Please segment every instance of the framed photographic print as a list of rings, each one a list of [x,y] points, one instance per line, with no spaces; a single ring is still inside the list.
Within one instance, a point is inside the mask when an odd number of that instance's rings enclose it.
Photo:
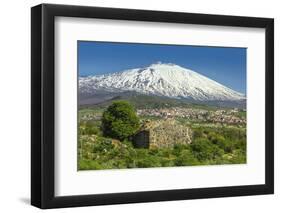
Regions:
[[[274,190],[274,154],[273,150],[274,130],[274,20],[269,18],[246,17],[108,8],[43,4],[31,8],[31,59],[32,84],[31,197],[32,205],[42,208],[52,208],[97,205],[146,202],[266,194],[272,194]]]

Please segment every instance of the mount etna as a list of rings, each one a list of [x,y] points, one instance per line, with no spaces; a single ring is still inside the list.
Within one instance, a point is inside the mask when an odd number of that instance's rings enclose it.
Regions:
[[[145,96],[149,96],[151,101],[154,97],[157,101],[165,99],[172,99],[171,101],[198,103],[213,105],[237,107],[242,108],[246,108],[246,96],[223,85],[195,71],[180,66],[175,64],[158,62],[142,68],[136,68],[123,71],[100,75],[96,75],[83,77],[79,77],[79,105],[94,105],[103,103],[113,99],[124,99],[137,96],[143,97]]]

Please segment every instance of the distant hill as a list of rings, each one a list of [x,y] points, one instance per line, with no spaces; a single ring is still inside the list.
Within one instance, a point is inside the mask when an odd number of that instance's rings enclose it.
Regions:
[[[215,109],[219,107],[233,108],[235,107],[240,108],[246,108],[246,101],[233,101],[235,102],[227,101],[208,101],[210,102],[202,101],[198,101],[183,99],[174,99],[161,96],[157,96],[145,95],[134,92],[124,92],[122,93],[117,93],[111,94],[113,93],[105,94],[106,93],[95,95],[92,97],[79,97],[79,108],[92,107],[105,107],[109,105],[116,100],[126,100],[132,103],[135,107],[140,109],[147,108],[158,108],[181,107],[187,107],[211,109]]]

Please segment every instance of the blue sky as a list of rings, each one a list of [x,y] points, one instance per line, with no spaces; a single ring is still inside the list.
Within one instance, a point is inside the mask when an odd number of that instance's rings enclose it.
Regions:
[[[156,62],[160,61],[163,63],[173,63],[193,70],[214,80],[239,92],[246,93],[246,48],[215,47],[199,46],[177,45],[146,44],[126,43],[103,42],[85,41],[78,41],[78,62],[79,76],[96,75],[120,71],[132,68],[144,67]]]

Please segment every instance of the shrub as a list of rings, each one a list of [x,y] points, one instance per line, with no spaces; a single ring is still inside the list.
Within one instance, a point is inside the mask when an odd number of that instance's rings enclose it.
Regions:
[[[195,128],[197,129],[193,129],[193,137],[195,138],[199,138],[204,136],[203,131],[202,132],[201,128]]]
[[[233,148],[233,142],[229,140],[226,140],[222,135],[212,132],[211,131],[208,135],[208,139],[214,144],[218,146],[218,147],[222,149],[226,152],[228,153],[232,152]]]
[[[199,161],[195,158],[193,154],[189,149],[184,149],[186,150],[182,150],[175,160],[174,162],[175,166],[188,166],[195,165],[199,164]]]
[[[104,112],[102,118],[102,124],[103,134],[106,136],[114,138],[119,140],[123,140],[126,139],[136,133],[140,126],[140,122],[138,117],[133,107],[129,102],[125,101],[114,101]]]
[[[194,155],[199,161],[214,160],[218,158],[221,158],[224,153],[222,149],[221,149],[216,145],[211,143],[208,139],[202,138],[203,139],[198,139],[191,144],[190,146]]]

